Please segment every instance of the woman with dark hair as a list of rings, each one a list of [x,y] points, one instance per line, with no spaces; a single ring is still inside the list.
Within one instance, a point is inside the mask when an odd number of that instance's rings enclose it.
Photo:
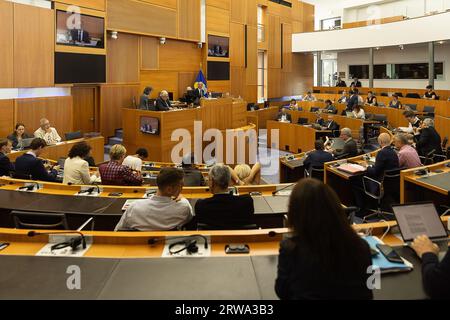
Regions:
[[[354,106],[352,113],[354,118],[359,119],[365,120],[365,112],[363,108],[358,104]]]
[[[27,139],[34,138],[34,136],[30,135],[25,132],[25,125],[22,123],[17,123],[15,126],[15,131],[6,138],[11,141],[13,149],[18,149],[22,148],[22,141],[23,139]]]
[[[151,108],[150,95],[153,90],[153,88],[151,87],[146,87],[143,92],[143,93],[140,98],[140,102],[139,109],[146,110],[151,110]]]
[[[278,275],[275,286],[276,293],[282,299],[373,299],[372,291],[367,287],[368,269],[372,264],[369,245],[357,235],[348,222],[338,197],[330,187],[315,179],[303,179],[295,187],[290,197],[288,215],[288,223],[292,231],[292,237],[281,242],[278,266]]]
[[[98,174],[96,173],[91,176],[89,170],[89,166],[88,162],[84,159],[90,155],[91,147],[85,142],[79,142],[73,146],[69,152],[69,157],[65,160],[64,169],[64,177],[63,182],[64,184],[83,185],[91,184],[95,182],[98,178]]]

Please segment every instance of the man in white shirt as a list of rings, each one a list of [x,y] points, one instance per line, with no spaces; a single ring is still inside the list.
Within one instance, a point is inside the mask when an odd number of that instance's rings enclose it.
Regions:
[[[175,168],[163,168],[158,175],[157,180],[158,190],[156,194],[147,199],[134,202],[126,211],[117,225],[114,231],[125,231],[129,230],[148,231],[161,231],[178,229],[187,224],[193,217],[193,211],[189,202],[180,195],[183,188],[183,180],[184,176],[183,171]]]
[[[144,160],[148,158],[149,155],[147,149],[143,148],[139,148],[136,152],[136,154],[131,156],[131,155],[126,157],[123,162],[122,165],[126,166],[130,168],[134,171],[142,172],[142,165]]]
[[[57,130],[55,128],[51,127],[49,120],[45,118],[44,118],[40,120],[40,128],[35,131],[34,134],[35,138],[40,138],[46,141],[47,145],[52,145],[62,141],[61,137],[58,134]]]

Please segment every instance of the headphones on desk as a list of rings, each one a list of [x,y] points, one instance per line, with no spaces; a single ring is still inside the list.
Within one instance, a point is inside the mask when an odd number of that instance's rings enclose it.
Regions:
[[[186,241],[181,241],[175,242],[170,245],[169,246],[169,253],[172,255],[177,254],[186,250],[189,255],[192,254],[198,253],[199,249],[197,245],[197,241],[195,240],[184,240]],[[179,249],[175,250],[173,250],[174,247],[179,246],[179,245],[183,246]]]

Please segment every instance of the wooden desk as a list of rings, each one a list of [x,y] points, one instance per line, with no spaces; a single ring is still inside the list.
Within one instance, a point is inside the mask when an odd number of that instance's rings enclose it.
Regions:
[[[415,172],[420,169],[428,169],[432,176],[435,175],[450,174],[450,168],[445,165],[450,163],[450,160],[421,168],[417,168],[401,171],[400,189],[401,204],[406,203],[426,201],[432,201],[437,205],[443,205],[450,206],[450,188],[445,189],[442,186],[438,186],[432,183],[432,181],[428,181],[422,176],[415,175]],[[436,170],[443,171],[440,173],[435,173]]]
[[[41,158],[49,159],[51,160],[58,161],[59,158],[67,158],[70,150],[76,143],[84,141],[88,143],[92,148],[91,154],[97,164],[104,162],[104,137],[100,136],[99,137],[80,139],[66,141],[53,145],[47,146],[42,153]],[[29,151],[27,150],[23,151],[14,151],[8,154],[9,159],[14,162],[18,157]]]
[[[294,158],[292,160],[288,160],[287,157],[281,157],[279,160],[280,167],[279,174],[279,179],[280,183],[294,183],[301,179],[305,177],[303,161],[306,157],[306,153],[299,153],[301,154],[290,155]]]
[[[279,107],[272,106],[268,108],[263,108],[258,110],[252,111],[247,111],[248,119],[257,126],[257,129],[267,129],[267,125],[266,124],[268,120],[276,120],[279,111]]]

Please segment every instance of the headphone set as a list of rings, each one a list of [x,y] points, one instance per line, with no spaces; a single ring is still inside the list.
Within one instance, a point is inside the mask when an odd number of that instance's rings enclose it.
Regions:
[[[206,237],[201,235],[190,235],[192,236],[178,237],[172,238],[168,240],[173,240],[180,239],[180,240],[170,244],[168,249],[170,254],[173,255],[186,251],[188,255],[198,253],[199,249],[197,242],[196,238],[202,238],[204,241],[204,249],[208,249],[208,242]],[[155,239],[153,238],[148,240],[148,245],[153,245],[160,241],[164,241],[166,239]],[[181,246],[181,249],[176,247]]]

